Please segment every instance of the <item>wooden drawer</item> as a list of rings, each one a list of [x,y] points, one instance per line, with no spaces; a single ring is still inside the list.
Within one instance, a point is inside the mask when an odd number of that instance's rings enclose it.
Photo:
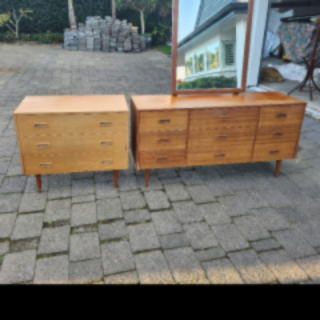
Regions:
[[[298,126],[280,126],[260,127],[257,134],[257,140],[256,138],[257,143],[271,143],[284,142],[295,141],[299,138],[300,132],[300,125]]]
[[[256,126],[258,121],[259,112],[259,108],[246,108],[217,108],[201,110],[194,110],[190,112],[190,130],[209,129],[219,128],[224,127],[231,127]]]
[[[218,145],[236,145],[240,143],[247,142],[253,142],[255,135],[255,127],[249,127],[237,128],[232,128],[205,130],[190,131],[189,135],[188,148],[191,149],[204,149],[211,148]]]
[[[169,131],[165,132],[144,132],[140,133],[140,151],[159,150],[167,150],[186,149],[186,145],[187,135],[186,131]]]
[[[95,135],[84,133],[57,135],[29,137],[22,137],[20,140],[22,151],[24,155],[37,154],[78,153],[104,152],[117,151],[126,151],[128,143],[128,131],[116,133],[112,132],[107,134]]]
[[[257,143],[255,146],[254,150],[253,161],[266,161],[273,160],[292,159],[296,157],[296,153],[297,141],[290,141],[292,142],[276,143],[263,144]]]
[[[299,126],[302,122],[304,117],[304,113],[305,109],[304,106],[275,106],[271,107],[261,107],[261,111],[259,127],[266,126],[289,125],[295,125]]]
[[[90,114],[76,114],[63,114],[41,115],[18,115],[17,120],[18,128],[20,137],[26,136],[47,135],[71,133],[80,133],[87,132],[94,133],[119,132],[128,127],[128,113],[112,113]]]
[[[140,132],[161,131],[186,130],[187,130],[188,124],[188,111],[161,111],[157,112],[140,112]]]
[[[24,174],[29,175],[43,174],[62,173],[73,172],[96,171],[128,169],[128,152],[114,152],[108,154],[104,153],[70,154],[48,155],[41,155],[27,156],[23,157],[24,163]]]
[[[140,152],[140,169],[165,168],[168,167],[180,167],[185,165],[185,154],[186,154],[185,150],[164,150],[162,151],[148,151],[150,152],[144,151]]]
[[[195,150],[188,150],[187,161],[187,166],[199,165],[222,164],[228,163],[249,162],[251,161],[253,143],[244,143],[246,144],[233,145],[235,146],[226,145],[216,146],[210,150],[205,150],[201,151]]]

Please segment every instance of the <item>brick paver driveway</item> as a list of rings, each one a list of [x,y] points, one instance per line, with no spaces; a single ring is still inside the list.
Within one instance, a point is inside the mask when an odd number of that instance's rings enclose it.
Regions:
[[[44,192],[37,194],[35,178],[22,176],[12,114],[25,95],[104,94],[125,94],[129,101],[130,94],[147,94],[170,93],[170,59],[158,52],[151,51],[136,55],[77,52],[62,51],[59,46],[18,46],[0,45],[0,283],[201,283],[311,283],[320,281],[320,124],[305,117],[298,160],[284,162],[280,178],[274,179],[275,163],[264,163],[155,170],[151,172],[149,189],[143,187],[143,172],[136,172],[131,159],[131,169],[120,173],[119,190],[113,188],[111,172],[43,176]]]

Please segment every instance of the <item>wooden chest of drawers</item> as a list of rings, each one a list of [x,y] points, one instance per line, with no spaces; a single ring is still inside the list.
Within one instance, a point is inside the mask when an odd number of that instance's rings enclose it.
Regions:
[[[278,176],[282,159],[296,158],[300,133],[307,103],[277,92],[267,92],[265,93],[245,93],[237,95],[185,96],[175,97],[167,95],[155,96],[133,96],[131,100],[132,108],[132,148],[138,170],[146,169],[146,185],[148,185],[149,169],[158,168],[235,163],[277,160],[276,176]]]
[[[15,122],[23,175],[36,175],[39,191],[41,191],[40,174],[48,174],[74,172],[95,171],[114,170],[115,184],[117,188],[117,170],[128,168],[128,107],[124,96],[97,96],[62,96],[26,97],[14,113]]]

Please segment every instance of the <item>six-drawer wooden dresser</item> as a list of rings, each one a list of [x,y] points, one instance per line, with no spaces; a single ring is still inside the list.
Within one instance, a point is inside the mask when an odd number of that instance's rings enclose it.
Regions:
[[[118,95],[95,95],[91,96],[30,96],[25,98],[14,113],[17,137],[19,147],[22,171],[26,175],[36,175],[39,193],[41,190],[41,179],[40,175],[45,174],[113,170],[115,187],[117,187],[118,170],[128,168],[128,137],[129,116],[128,107],[124,96]]]
[[[132,96],[131,100],[132,110],[131,114],[132,120],[132,147],[137,169],[146,169],[146,185],[148,185],[149,175],[149,169],[234,163],[268,161],[277,160],[276,175],[278,177],[282,160],[296,158],[297,154],[301,128],[307,103],[278,92],[266,92],[264,93],[245,93],[234,95],[186,96],[156,95]]]

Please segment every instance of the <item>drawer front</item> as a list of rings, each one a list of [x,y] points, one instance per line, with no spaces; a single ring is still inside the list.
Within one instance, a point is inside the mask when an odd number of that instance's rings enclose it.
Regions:
[[[255,127],[257,125],[259,113],[259,108],[212,108],[214,109],[198,110],[194,110],[190,112],[190,130],[209,129],[219,128],[224,127],[235,127],[251,126]]]
[[[128,132],[112,133],[99,135],[85,134],[67,134],[54,136],[50,135],[49,136],[23,137],[20,140],[22,151],[24,155],[47,154],[54,154],[61,153],[65,154],[72,153],[110,152],[119,151],[126,151],[128,144]]]
[[[268,127],[263,127],[259,128],[256,141],[258,142],[256,143],[273,143],[286,142],[295,141],[299,138],[300,132],[300,126],[272,126]]]
[[[62,173],[75,172],[94,171],[115,170],[128,169],[128,152],[115,152],[108,154],[95,153],[87,154],[70,154],[48,155],[41,155],[27,156],[23,157],[24,163],[24,174],[29,175],[43,174]]]
[[[263,144],[257,143],[255,146],[254,150],[253,161],[268,161],[273,160],[292,159],[296,157],[296,151],[297,141],[292,142],[276,143]]]
[[[261,110],[260,120],[259,127],[265,126],[286,125],[295,125],[300,126],[303,120],[305,110],[304,106],[276,106],[274,107],[262,107]]]
[[[233,146],[217,146],[211,150],[204,150],[202,151],[188,150],[187,163],[188,166],[199,165],[222,164],[230,163],[249,162],[251,161],[252,150],[253,144],[251,143],[247,143],[245,144],[241,144]]]
[[[244,143],[249,142],[253,143],[255,135],[255,127],[250,127],[238,128],[222,129],[210,130],[206,130],[190,131],[189,134],[188,149],[205,149],[212,148],[219,145],[220,146],[235,145]]]
[[[150,152],[144,151],[140,152],[140,169],[165,168],[168,167],[180,167],[185,165],[185,151],[183,150],[175,150],[177,151],[169,150],[164,150],[162,151],[154,151]]]
[[[166,132],[147,132],[149,133],[144,132],[140,133],[140,151],[163,150],[169,150],[186,149],[186,144],[187,136],[186,131],[168,131]]]
[[[187,130],[188,124],[188,111],[163,111],[159,112],[140,112],[140,132],[161,131]]]
[[[125,128],[127,131],[128,121],[128,113],[104,113],[100,114],[68,114],[46,115],[28,115],[18,116],[17,119],[20,137],[27,136],[31,137],[39,135],[50,135],[70,133],[81,133],[86,132],[95,133],[120,132]]]

